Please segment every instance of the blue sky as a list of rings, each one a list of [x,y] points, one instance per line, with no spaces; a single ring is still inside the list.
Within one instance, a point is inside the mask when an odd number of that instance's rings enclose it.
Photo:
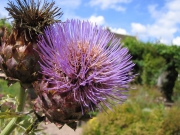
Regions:
[[[55,0],[57,6],[61,7],[64,14],[62,17],[63,21],[74,18],[84,20],[89,20],[103,26],[108,27],[114,32],[118,33],[131,35],[136,36],[143,41],[149,41],[154,42],[159,41],[166,44],[172,44],[180,45],[180,0]],[[4,8],[7,4],[8,0],[2,0],[0,7],[0,13],[1,17],[9,15],[8,13]]]

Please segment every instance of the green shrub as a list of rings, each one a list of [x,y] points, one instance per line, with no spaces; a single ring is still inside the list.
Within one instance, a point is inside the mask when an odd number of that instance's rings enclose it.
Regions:
[[[172,109],[167,110],[167,113],[165,117],[161,126],[161,129],[159,131],[159,135],[179,135],[180,133],[180,108],[175,106],[175,107],[170,108]]]
[[[124,104],[115,108],[114,107],[114,111],[109,111],[106,113],[101,113],[95,118],[89,121],[87,125],[85,126],[83,131],[83,135],[132,135],[148,135],[155,134],[159,129],[162,122],[162,117],[163,119],[164,114],[163,112],[164,108],[155,109],[147,108],[141,109],[141,108],[138,104],[134,103],[124,103]]]
[[[20,84],[18,83],[13,84],[12,86],[8,87],[7,82],[7,81],[0,79],[0,93],[3,94],[8,94],[13,96],[17,96],[19,92],[20,86]]]
[[[162,105],[163,101],[162,94],[158,89],[157,87],[144,85],[143,87],[139,85],[138,85],[131,87],[134,89],[130,90],[129,95],[129,99],[127,100],[131,100],[129,101],[134,102],[138,104],[141,108],[141,109],[149,107],[147,108],[150,108],[155,107],[161,105]]]
[[[151,55],[153,54],[148,53],[144,55],[144,64],[143,71],[141,75],[142,80],[142,84],[149,85],[153,86],[156,85],[158,78],[162,71],[166,62],[164,58],[159,56],[160,57],[154,56]],[[153,58],[157,57],[156,58],[156,59]]]
[[[175,104],[174,107],[170,108],[165,107],[163,101],[158,101],[157,99],[162,96],[161,95],[159,91],[154,87],[149,87],[151,88],[146,87],[136,86],[138,90],[131,90],[130,95],[127,101],[121,105],[116,106],[113,110],[108,110],[107,113],[103,112],[104,113],[99,113],[96,117],[90,120],[83,128],[83,135],[176,135],[180,134],[180,107]]]
[[[8,22],[6,18],[0,18],[0,29],[2,27],[6,27],[7,29],[8,35],[9,35],[12,29],[12,25]]]
[[[173,99],[176,103],[177,101],[180,107],[180,75],[178,75],[178,77],[175,83],[173,97]],[[177,72],[180,73],[180,70]]]
[[[130,38],[127,38],[122,41],[127,48],[128,48],[131,55],[132,55],[132,59],[135,64],[136,64],[134,68],[134,72],[139,74],[139,76],[137,76],[135,82],[138,84],[154,85],[155,84],[159,74],[163,72],[162,71],[166,70],[169,66],[174,65],[175,65],[176,70],[180,70],[180,47],[175,45],[169,46],[164,44],[148,42],[144,42],[138,41],[134,39]]]

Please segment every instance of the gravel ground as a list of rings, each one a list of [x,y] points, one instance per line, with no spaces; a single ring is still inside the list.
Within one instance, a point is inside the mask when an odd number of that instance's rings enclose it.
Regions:
[[[48,135],[81,135],[82,131],[82,128],[80,127],[78,127],[75,131],[69,127],[67,125],[63,126],[63,128],[59,130],[54,124],[49,124],[47,125],[41,125],[45,128],[44,132]]]

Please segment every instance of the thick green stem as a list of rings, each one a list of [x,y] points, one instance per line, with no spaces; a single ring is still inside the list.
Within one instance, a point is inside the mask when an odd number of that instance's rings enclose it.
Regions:
[[[20,121],[21,121],[21,117],[16,117],[18,118],[13,118],[3,130],[0,134],[1,135],[9,135],[11,132],[12,134],[12,132]],[[18,101],[19,102],[16,110],[17,112],[21,112],[25,109],[24,108],[26,97],[26,93],[24,88],[22,87],[24,86],[21,86],[19,94]]]

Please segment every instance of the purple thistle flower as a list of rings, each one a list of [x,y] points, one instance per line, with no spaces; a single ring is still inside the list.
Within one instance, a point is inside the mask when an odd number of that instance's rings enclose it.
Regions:
[[[120,40],[115,38],[113,34],[106,30],[101,27],[94,25],[87,21],[88,22],[77,20],[67,20],[64,24],[63,22],[52,25],[45,30],[45,36],[40,36],[40,40],[38,41],[38,45],[40,50],[39,53],[41,60],[40,64],[44,77],[41,81],[50,83],[50,87],[43,87],[43,91],[55,91],[58,93],[72,93],[75,102],[77,102],[81,105],[81,109],[86,108],[92,109],[99,106],[103,104],[108,107],[110,104],[107,99],[116,99],[123,102],[126,98],[124,92],[126,92],[128,87],[128,83],[131,82],[134,76],[131,72],[134,65],[131,60],[131,56],[128,52],[128,48],[123,48],[120,44]]]

